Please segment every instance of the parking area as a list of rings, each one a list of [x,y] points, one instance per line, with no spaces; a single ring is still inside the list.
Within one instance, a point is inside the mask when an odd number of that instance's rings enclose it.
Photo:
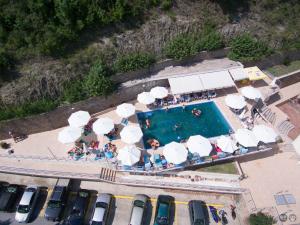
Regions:
[[[93,182],[83,182],[77,181],[75,189],[83,188],[91,191],[91,196],[85,218],[85,222],[87,225],[92,213],[94,203],[98,193],[109,193],[113,194],[115,200],[111,212],[109,222],[110,225],[125,225],[129,223],[130,212],[133,196],[136,194],[145,194],[149,196],[151,200],[151,203],[148,208],[148,217],[146,220],[146,224],[153,224],[156,205],[156,199],[159,194],[171,195],[175,198],[173,214],[173,225],[184,225],[189,224],[188,200],[200,200],[204,201],[209,205],[213,206],[219,210],[224,209],[227,213],[228,224],[237,225],[244,224],[239,221],[243,218],[242,211],[237,210],[238,217],[234,220],[232,218],[230,212],[230,204],[236,205],[236,196],[229,195],[211,194],[196,192],[178,191],[162,189],[155,189],[139,187],[119,186],[105,183]],[[44,215],[46,204],[53,190],[56,181],[52,181],[44,178],[36,178],[28,177],[28,179],[23,177],[20,179],[19,175],[16,179],[11,179],[14,177],[7,178],[7,182],[14,183],[8,180],[14,180],[16,184],[23,184],[24,185],[31,184],[35,181],[39,181],[36,183],[46,188],[41,197],[39,203],[42,205],[36,209],[38,216],[33,217],[32,225],[43,225],[58,224],[60,223],[47,221],[43,218]],[[11,225],[18,224],[14,219],[14,213],[6,213],[0,212],[0,225]],[[64,212],[64,216],[66,215],[76,196],[76,191],[72,190],[69,194],[67,206]],[[210,224],[216,224],[209,213],[210,219]],[[0,174],[0,180],[3,180],[4,177]]]

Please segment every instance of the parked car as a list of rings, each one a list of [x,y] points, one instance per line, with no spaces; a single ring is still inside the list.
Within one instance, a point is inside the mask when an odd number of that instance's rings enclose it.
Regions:
[[[82,225],[83,223],[84,218],[89,201],[90,196],[90,192],[88,190],[82,189],[78,191],[74,204],[71,210],[67,219],[64,223],[64,224],[71,225]]]
[[[106,225],[110,210],[112,202],[112,196],[111,194],[103,193],[98,196],[96,201],[95,203],[94,210],[92,214],[93,215],[91,221],[90,220],[90,225]]]
[[[53,221],[59,221],[62,213],[65,207],[65,203],[67,198],[67,187],[63,186],[59,186],[57,184],[54,188],[47,205],[47,207],[45,211],[45,219]]]
[[[12,207],[15,205],[19,191],[19,186],[17,185],[13,185],[14,184],[10,185],[4,185],[1,187],[0,196],[0,211],[12,211]]]
[[[171,206],[172,206],[174,199],[172,196],[164,195],[159,195],[157,200],[155,216],[154,225],[169,225],[170,223]]]
[[[132,206],[130,220],[129,224],[132,225],[140,225],[144,224],[145,220],[146,211],[149,198],[148,196],[140,194],[136,194],[132,202]]]
[[[16,221],[25,223],[29,222],[31,215],[34,209],[37,202],[40,190],[40,188],[36,186],[28,186],[25,190],[20,201],[19,205],[18,205],[16,213],[15,218]]]
[[[208,211],[205,202],[198,200],[192,200],[190,201],[189,201],[188,205],[190,217],[191,225],[208,225]]]

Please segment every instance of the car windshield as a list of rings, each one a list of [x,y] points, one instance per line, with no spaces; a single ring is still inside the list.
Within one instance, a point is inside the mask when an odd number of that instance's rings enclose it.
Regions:
[[[16,187],[7,187],[6,190],[6,192],[13,193],[17,192],[16,191]]]
[[[103,202],[97,202],[96,204],[96,208],[106,208],[107,206],[107,204]]]
[[[195,225],[204,225],[204,221],[202,220],[197,220],[195,223]]]
[[[29,207],[28,205],[19,205],[18,210],[19,213],[28,213],[30,208]]]
[[[88,193],[86,192],[79,192],[79,196],[82,197],[86,198],[87,196],[88,198]]]
[[[73,208],[71,212],[72,215],[79,215],[80,213],[80,209],[78,208]]]
[[[139,200],[135,200],[134,202],[134,206],[142,208],[144,207],[144,202],[143,202]]]
[[[168,223],[168,218],[164,216],[160,217],[158,217],[157,220],[158,224],[163,225],[167,225]]]
[[[61,206],[61,202],[59,201],[55,201],[51,200],[53,201],[49,201],[48,206],[50,208],[60,208]]]

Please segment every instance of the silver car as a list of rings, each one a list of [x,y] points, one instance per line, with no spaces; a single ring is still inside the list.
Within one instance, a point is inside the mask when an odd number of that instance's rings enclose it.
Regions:
[[[94,206],[94,210],[92,218],[90,222],[90,225],[103,225],[107,224],[107,221],[110,209],[111,208],[112,196],[111,194],[103,193],[98,196]]]
[[[29,222],[30,218],[31,215],[33,211],[37,201],[40,189],[39,187],[35,186],[28,186],[25,190],[23,194],[19,204],[15,215],[15,219],[16,221],[21,223],[25,223]]]
[[[133,200],[132,203],[132,207],[130,219],[129,225],[142,225],[144,222],[146,215],[146,211],[149,198],[148,196],[142,194],[139,194],[135,195]]]

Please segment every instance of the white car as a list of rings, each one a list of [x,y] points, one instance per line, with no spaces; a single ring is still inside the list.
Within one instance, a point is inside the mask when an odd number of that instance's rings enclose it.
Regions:
[[[94,210],[92,218],[90,222],[90,225],[105,225],[108,223],[107,221],[112,202],[112,195],[110,194],[104,193],[99,195],[94,206]]]
[[[36,186],[28,186],[25,190],[20,201],[19,205],[18,205],[15,217],[15,220],[20,223],[25,223],[29,222],[30,218],[36,204],[38,197],[40,189]]]

